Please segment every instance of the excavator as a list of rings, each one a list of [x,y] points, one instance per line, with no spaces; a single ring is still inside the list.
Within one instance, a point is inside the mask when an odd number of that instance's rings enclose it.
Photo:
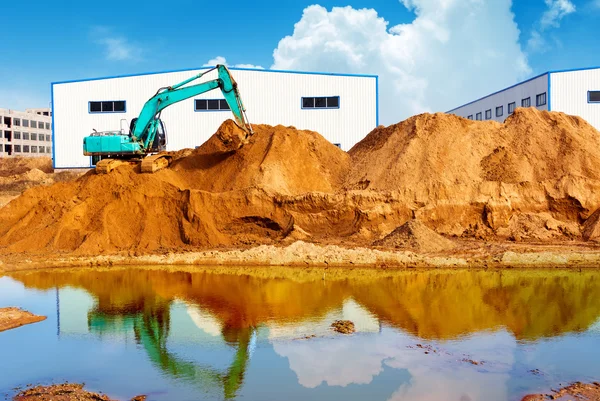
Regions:
[[[161,111],[176,103],[215,89],[219,88],[235,118],[236,125],[240,127],[241,131],[238,138],[221,138],[225,145],[237,150],[246,143],[248,138],[253,134],[252,127],[248,121],[239,91],[236,83],[228,69],[225,65],[219,65],[207,71],[203,72],[172,86],[160,88],[144,105],[138,117],[132,120],[127,135],[122,130],[97,132],[85,137],[83,141],[83,151],[85,156],[91,156],[97,158],[96,167],[96,173],[107,173],[125,162],[141,162],[141,172],[146,173],[152,173],[169,165],[173,158],[166,153],[167,137],[165,125],[160,118]],[[193,85],[187,85],[214,70],[218,70],[218,78],[205,82]]]

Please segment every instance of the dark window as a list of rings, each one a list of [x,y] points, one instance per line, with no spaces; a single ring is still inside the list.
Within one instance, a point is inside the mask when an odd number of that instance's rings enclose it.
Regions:
[[[50,123],[45,123],[45,126],[46,130],[50,130],[51,128],[50,127]]]
[[[39,137],[39,141],[45,141],[45,135],[43,134],[39,134],[38,139]]]
[[[305,108],[314,108],[314,98],[302,98],[302,107]]]
[[[477,114],[476,112],[476,119],[477,121],[481,121],[482,119],[482,112],[478,112]]]
[[[14,131],[14,139],[21,139],[21,132],[16,131],[15,133]]]
[[[43,112],[44,117],[45,116],[49,116],[49,112]]]
[[[125,112],[125,101],[115,101],[114,104],[114,112]]]
[[[51,142],[51,135],[47,134],[46,136],[46,140],[47,142]]]
[[[37,141],[37,134],[35,133],[31,133],[31,140],[36,141]]]
[[[467,118],[470,120],[473,120],[473,115],[469,115]]]
[[[328,97],[327,100],[327,108],[338,108],[339,106],[339,97],[335,96],[333,97]]]
[[[38,122],[38,128],[40,129],[44,129],[45,125],[44,126],[44,122]]]
[[[209,111],[230,110],[228,103],[225,99],[196,99],[194,106],[196,111]]]
[[[8,144],[5,144],[4,146],[4,150],[8,155],[12,155],[12,145]]]
[[[29,140],[30,138],[29,133],[25,132],[23,134],[23,139],[25,140]]]
[[[515,107],[516,107],[516,103],[514,102],[508,104],[508,113],[510,114],[514,113]]]
[[[93,113],[96,112],[101,112],[101,102],[90,102],[89,105],[89,112]]]
[[[11,118],[9,117],[4,117],[4,124],[7,125],[8,128],[11,128]]]
[[[600,91],[589,91],[588,94],[588,102],[593,103],[600,103]],[[16,123],[15,124],[16,126]]]
[[[219,109],[222,110],[230,110],[229,106],[226,100],[225,99],[221,99],[220,101],[219,99]]]
[[[486,120],[488,120],[492,118],[492,113],[491,109],[489,109],[485,111],[485,116]]]
[[[521,103],[521,107],[530,107],[531,105],[531,98],[529,97],[527,98],[522,99]]]
[[[14,125],[16,126],[20,126],[20,119],[14,118],[13,121]]]
[[[37,128],[37,122],[32,120],[31,123],[31,128]]]
[[[8,140],[6,141],[11,141],[12,139],[12,131],[6,131],[5,129],[4,134],[4,138]]]
[[[340,100],[339,96],[334,96],[330,97],[302,97],[302,108],[340,108]]]
[[[23,152],[25,153],[29,153],[29,145],[24,145],[23,148]]]
[[[114,112],[118,113],[122,113],[126,111],[126,101],[89,101],[89,113],[110,113]]]
[[[496,107],[496,117],[500,117],[503,116],[503,106],[500,106]]]
[[[51,153],[51,147],[47,146],[46,149],[46,153]]]
[[[37,153],[37,146],[31,146],[31,153]]]
[[[21,151],[21,145],[14,145],[14,149],[15,153],[20,153]]]
[[[536,97],[536,106],[541,106],[546,105],[546,93],[541,93],[543,94],[538,94]]]
[[[22,122],[22,126],[25,127],[29,127],[29,120],[27,120],[23,119]]]

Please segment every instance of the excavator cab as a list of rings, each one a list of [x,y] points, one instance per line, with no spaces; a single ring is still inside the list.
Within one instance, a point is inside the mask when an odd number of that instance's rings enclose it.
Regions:
[[[150,147],[149,152],[156,153],[166,151],[166,147],[168,142],[167,136],[166,125],[161,119],[157,119],[158,121],[157,131],[153,142]],[[129,136],[132,137],[134,132],[136,123],[139,118],[132,118],[129,129]]]

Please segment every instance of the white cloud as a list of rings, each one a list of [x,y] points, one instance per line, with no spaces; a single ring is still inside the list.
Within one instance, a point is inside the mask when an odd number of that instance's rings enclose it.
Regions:
[[[527,43],[527,50],[532,53],[544,53],[551,48],[543,34],[547,30],[551,28],[558,28],[562,19],[568,15],[574,13],[576,9],[575,5],[569,0],[545,0],[547,8],[542,15],[531,33]],[[600,0],[595,0],[596,3],[600,4]]]
[[[526,57],[519,44],[519,32],[512,13],[510,0],[401,0],[402,5],[415,12],[416,16],[413,22],[392,27],[372,9],[355,9],[351,7],[335,7],[330,11],[319,5],[308,6],[299,22],[295,24],[293,34],[282,39],[274,52],[274,69],[286,69],[376,74],[380,76],[380,108],[381,122],[387,124],[396,122],[413,114],[426,111],[443,111],[517,81],[531,73]]]
[[[207,67],[214,66],[218,64],[222,64],[228,66],[229,66],[225,57],[221,56],[218,56],[212,59],[211,59],[206,63],[202,66]],[[235,64],[231,67],[240,68],[260,69],[264,69],[264,67],[251,64]]]
[[[542,30],[551,27],[560,27],[560,21],[566,16],[576,11],[575,5],[569,0],[545,0],[546,5],[548,8],[543,14],[541,18],[540,23]]]
[[[96,26],[91,29],[91,34],[97,44],[102,45],[104,49],[105,58],[110,61],[140,61],[142,57],[143,49],[138,45],[131,43],[130,41],[123,37],[114,33],[110,27]]]

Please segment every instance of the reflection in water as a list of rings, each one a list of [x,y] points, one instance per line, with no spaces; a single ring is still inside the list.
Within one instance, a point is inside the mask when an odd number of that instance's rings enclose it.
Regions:
[[[353,279],[327,280],[294,277],[290,279],[237,275],[221,275],[202,272],[174,272],[129,269],[99,271],[95,270],[27,272],[15,273],[11,276],[31,288],[69,291],[68,287],[86,290],[96,301],[88,310],[87,330],[99,334],[131,332],[154,365],[170,376],[198,385],[200,389],[218,388],[224,398],[234,398],[239,394],[249,362],[253,340],[261,328],[268,331],[267,336],[277,354],[287,358],[300,383],[307,388],[316,388],[324,382],[331,386],[371,383],[385,368],[408,369],[413,378],[410,384],[397,384],[391,399],[440,399],[434,393],[453,395],[447,399],[459,399],[467,394],[456,383],[472,382],[485,383],[480,389],[496,388],[492,399],[506,399],[506,384],[514,346],[512,339],[531,341],[567,333],[587,330],[600,317],[600,273],[439,271],[396,273],[389,277],[379,278],[358,275]],[[449,366],[444,373],[426,368],[425,355],[405,352],[414,341],[408,335],[399,340],[391,330],[380,331],[383,324],[424,339],[446,342],[483,332],[496,331],[498,344],[506,347],[506,358],[496,361],[501,364],[481,372],[468,367],[455,367],[456,356],[436,354],[438,366]],[[235,352],[227,367],[216,368],[204,363],[192,362],[169,350],[168,340],[180,333],[173,333],[172,305],[183,302],[191,322],[210,336],[220,336]],[[358,337],[332,337],[328,328],[331,321],[339,318],[351,318],[361,333],[380,333],[361,349]],[[311,334],[325,337],[303,342],[287,340]],[[476,400],[485,394],[472,393],[469,397]]]

